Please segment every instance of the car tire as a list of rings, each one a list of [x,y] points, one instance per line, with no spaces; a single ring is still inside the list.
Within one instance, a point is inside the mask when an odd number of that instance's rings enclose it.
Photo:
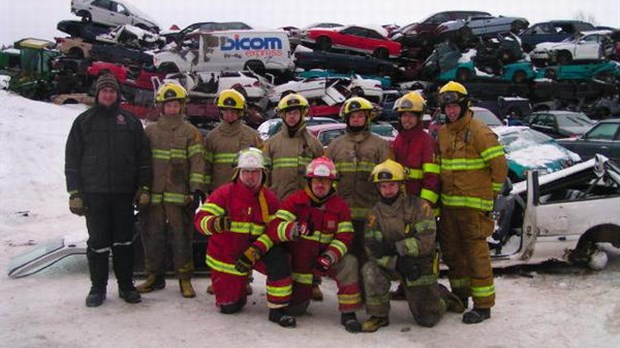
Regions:
[[[332,44],[330,39],[324,36],[322,36],[318,38],[316,42],[316,49],[320,51],[328,51],[331,47]]]
[[[465,82],[471,79],[471,71],[465,68],[459,68],[456,73],[456,80],[459,82]]]
[[[561,51],[557,53],[557,61],[559,65],[564,65],[569,64],[572,62],[573,58],[570,52],[566,51]]]
[[[389,57],[389,53],[387,49],[383,47],[379,47],[374,50],[373,54],[376,58],[383,59],[388,59]]]

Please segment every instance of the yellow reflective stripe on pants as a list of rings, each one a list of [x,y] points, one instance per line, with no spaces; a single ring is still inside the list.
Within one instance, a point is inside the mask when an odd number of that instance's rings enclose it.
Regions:
[[[470,288],[470,278],[465,277],[467,278],[450,278],[449,281],[450,285],[452,289],[461,288],[466,289]]]
[[[198,183],[203,184],[205,183],[205,178],[203,174],[201,173],[190,173],[190,182]]]
[[[313,281],[313,274],[309,273],[310,274],[304,273],[297,273],[293,272],[292,275],[292,280],[298,283],[309,285],[312,285]]]
[[[360,292],[355,294],[341,294],[337,295],[338,299],[338,303],[342,305],[349,305],[361,303],[361,296]]]
[[[162,193],[155,193],[151,194],[151,204],[167,203],[178,204],[186,204],[188,195],[166,192]]]
[[[438,279],[437,275],[433,274],[429,275],[423,275],[421,276],[417,279],[413,281],[406,280],[406,286],[408,287],[423,286],[427,286],[436,284]]]
[[[503,187],[503,183],[494,183],[496,182],[492,183],[492,190],[495,192],[499,192],[502,188]]]
[[[283,297],[290,296],[292,293],[292,284],[290,284],[286,286],[272,286],[266,285],[267,290],[267,294],[276,297]]]
[[[476,197],[456,196],[441,194],[441,200],[443,205],[453,207],[465,207],[487,211],[491,211],[493,208],[493,201],[480,198]]]
[[[234,265],[217,260],[209,255],[207,255],[206,258],[206,262],[209,267],[215,270],[220,272],[225,273],[241,276],[247,276],[247,272],[240,272],[235,269]]]
[[[476,287],[472,286],[471,288],[471,292],[473,297],[487,297],[491,296],[495,294],[495,289],[493,284],[489,286]]]

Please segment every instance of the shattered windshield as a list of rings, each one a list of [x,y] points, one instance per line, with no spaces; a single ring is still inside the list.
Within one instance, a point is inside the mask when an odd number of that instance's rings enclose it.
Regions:
[[[500,141],[505,148],[507,152],[511,152],[537,145],[552,143],[554,142],[552,138],[546,135],[536,131],[524,129],[524,130],[516,132],[512,132],[500,135]]]

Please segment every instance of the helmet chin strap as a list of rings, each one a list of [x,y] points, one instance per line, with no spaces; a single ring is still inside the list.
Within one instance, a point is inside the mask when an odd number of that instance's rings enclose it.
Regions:
[[[264,176],[263,170],[260,171],[260,175],[259,180],[258,180],[256,185],[252,186],[250,186],[248,182],[245,179],[244,181],[244,177],[242,174],[244,170],[245,169],[240,169],[239,174],[239,179],[244,185],[253,190],[254,190],[260,187],[263,181],[263,174]]]

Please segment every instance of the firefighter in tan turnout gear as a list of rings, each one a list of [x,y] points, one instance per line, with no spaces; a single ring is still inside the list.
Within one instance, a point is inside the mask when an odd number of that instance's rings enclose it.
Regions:
[[[350,207],[351,211],[354,230],[354,239],[351,251],[361,262],[365,259],[362,244],[365,220],[371,208],[378,199],[377,192],[368,178],[374,166],[391,157],[391,153],[388,142],[377,135],[370,133],[370,124],[374,116],[373,105],[366,99],[359,97],[353,97],[344,102],[339,114],[346,124],[346,133],[338,137],[329,144],[325,155],[333,160],[341,176],[338,186],[338,191]]]
[[[290,194],[305,187],[307,182],[304,177],[306,166],[314,159],[323,155],[323,146],[306,128],[305,118],[309,110],[309,104],[305,97],[298,94],[289,94],[281,99],[277,107],[277,111],[282,120],[283,125],[280,131],[266,141],[262,152],[271,159],[272,165],[270,187],[277,195],[280,200],[284,199]],[[312,298],[319,301],[323,299],[323,295],[318,285],[321,280],[318,276],[312,289]]]
[[[492,217],[493,203],[506,178],[507,166],[503,148],[498,142],[497,137],[485,124],[473,118],[467,91],[464,86],[456,82],[449,82],[440,89],[439,100],[442,111],[446,114],[447,124],[439,130],[438,139],[439,145],[441,192],[441,215],[439,227],[439,238],[443,259],[449,268],[448,276],[453,293],[460,297],[466,306],[470,295],[473,299],[473,309],[465,313],[462,319],[464,323],[478,323],[491,317],[490,308],[495,304],[495,291],[489,250],[486,239],[493,232],[494,224]]]
[[[156,101],[160,110],[160,116],[156,123],[146,127],[146,134],[150,141],[152,157],[153,177],[151,203],[144,213],[143,240],[145,255],[145,269],[148,277],[145,282],[136,287],[141,294],[165,288],[165,277],[167,254],[167,242],[171,241],[173,266],[179,282],[182,296],[187,298],[196,297],[190,280],[194,271],[191,249],[193,230],[192,220],[194,212],[200,203],[205,200],[204,187],[204,149],[202,136],[198,129],[184,120],[184,110],[187,93],[183,87],[173,83],[165,83],[157,90]]]
[[[362,331],[373,332],[389,324],[388,314],[390,310],[389,297],[390,283],[392,279],[400,279],[404,287],[405,295],[414,318],[419,325],[426,327],[432,327],[439,321],[447,309],[457,312],[464,312],[464,307],[458,298],[437,282],[438,274],[438,257],[435,239],[436,233],[436,224],[433,212],[426,208],[422,198],[406,195],[405,182],[406,174],[404,168],[396,161],[388,160],[374,167],[371,177],[380,197],[368,217],[363,244],[370,259],[363,265],[361,270],[366,296],[367,313],[372,316],[362,324]]]
[[[220,112],[220,122],[218,126],[209,132],[205,140],[205,180],[208,192],[212,192],[231,180],[234,170],[233,163],[239,151],[245,149],[252,147],[261,148],[262,142],[258,132],[243,123],[242,119],[245,114],[247,106],[246,101],[243,95],[234,89],[228,89],[222,91],[219,95],[216,102],[218,108]],[[208,294],[213,294],[213,288],[210,285],[207,289]],[[248,283],[247,291],[249,295],[252,290]]]

